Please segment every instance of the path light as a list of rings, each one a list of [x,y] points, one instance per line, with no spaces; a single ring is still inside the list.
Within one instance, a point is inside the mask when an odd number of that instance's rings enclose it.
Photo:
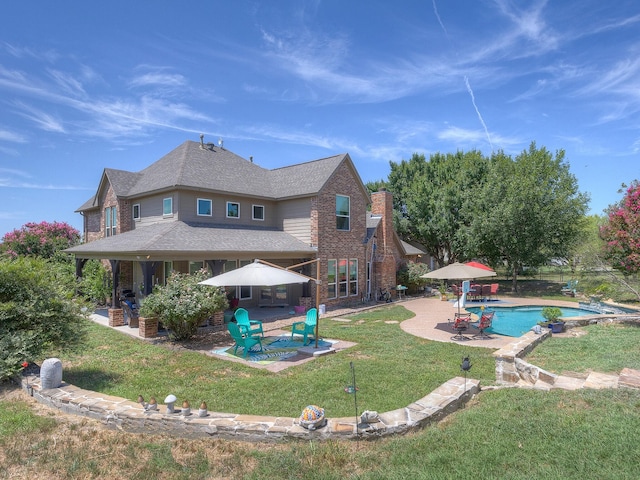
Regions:
[[[190,405],[188,401],[186,400],[184,400],[182,404],[182,415],[187,416],[191,414]]]
[[[467,356],[462,358],[461,370],[464,371],[465,382],[463,396],[466,392],[466,387],[467,373],[472,367],[472,365],[470,361],[469,356]]]
[[[202,402],[199,409],[198,414],[199,417],[206,417],[208,414],[207,409],[207,405],[205,401],[202,401]]]
[[[171,394],[165,398],[164,402],[167,406],[167,413],[171,414],[175,413],[175,408],[174,410],[175,403],[177,399],[175,395]]]
[[[357,393],[356,393],[358,389],[356,384],[355,371],[354,367],[353,362],[350,362],[351,376],[351,384],[346,386],[344,390],[346,393],[354,395],[355,417],[356,429],[356,438],[359,442],[359,429],[358,414],[357,397]]]

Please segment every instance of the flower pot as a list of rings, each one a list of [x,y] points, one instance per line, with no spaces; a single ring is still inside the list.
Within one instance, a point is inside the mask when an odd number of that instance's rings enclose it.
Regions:
[[[564,330],[564,326],[565,326],[564,322],[552,322],[554,323],[549,323],[548,327],[550,328],[552,333],[562,333]]]

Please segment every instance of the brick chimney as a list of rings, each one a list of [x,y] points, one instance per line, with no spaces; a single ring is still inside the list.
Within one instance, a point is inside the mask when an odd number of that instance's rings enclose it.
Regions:
[[[371,212],[374,215],[380,215],[382,218],[377,230],[377,245],[376,260],[378,263],[376,270],[376,281],[380,287],[389,289],[395,286],[396,282],[396,260],[393,253],[394,243],[393,214],[393,195],[382,187],[379,191],[371,194],[372,203]]]

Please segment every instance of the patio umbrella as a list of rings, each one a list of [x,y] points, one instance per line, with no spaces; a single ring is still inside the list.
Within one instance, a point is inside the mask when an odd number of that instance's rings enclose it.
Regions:
[[[496,272],[492,270],[484,268],[480,268],[471,265],[455,262],[444,267],[427,273],[421,276],[424,278],[453,280],[469,280],[477,278],[496,276]],[[460,299],[458,296],[458,314],[460,314]]]
[[[465,265],[472,266],[477,268],[484,269],[489,271],[493,271],[493,269],[486,265],[482,263],[473,261],[469,261],[471,262],[466,262]]]
[[[271,286],[301,283],[305,283],[311,280],[317,283],[316,300],[316,319],[315,348],[318,348],[319,302],[320,288],[319,290],[320,281],[311,277],[306,276],[262,260],[256,259],[254,262],[239,268],[210,278],[199,283],[204,285],[219,286]],[[319,261],[316,259],[289,267],[294,268],[307,264]]]
[[[201,284],[215,286],[271,286],[300,283],[305,283],[313,279],[304,275],[279,267],[266,264],[256,259],[254,262],[239,268],[210,278],[199,283]]]

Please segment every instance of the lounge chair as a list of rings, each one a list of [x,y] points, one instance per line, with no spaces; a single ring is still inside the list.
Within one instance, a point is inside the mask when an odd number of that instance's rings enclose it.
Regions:
[[[565,286],[561,288],[561,293],[564,295],[568,295],[574,297],[576,296],[576,289],[578,282],[578,280],[569,280]]]
[[[461,314],[459,315],[456,313],[453,321],[449,319],[449,323],[456,334],[451,338],[457,340],[467,340],[468,338],[463,335],[463,332],[467,330],[471,319],[468,314]]]
[[[264,337],[263,326],[261,321],[255,320],[250,320],[247,310],[243,308],[239,308],[235,311],[234,315],[237,325],[242,333],[243,334],[247,334],[251,336],[257,335],[259,334]]]
[[[491,339],[491,337],[485,333],[485,330],[491,327],[493,319],[495,312],[491,311],[484,311],[481,316],[478,322],[473,323],[470,325],[480,331],[472,337],[474,338],[485,339]]]
[[[229,333],[235,342],[234,355],[236,354],[238,347],[242,347],[244,349],[243,358],[247,358],[249,351],[253,346],[258,345],[260,346],[260,352],[262,352],[262,346],[260,337],[253,337],[249,335],[243,335],[240,329],[237,324],[230,323],[227,325]]]
[[[292,324],[291,339],[292,341],[295,334],[303,335],[303,345],[307,344],[309,333],[315,337],[315,330],[317,323],[317,312],[316,308],[311,308],[306,315],[306,320],[303,322],[296,322]]]
[[[489,300],[489,299],[491,295],[491,285],[487,284],[483,284],[485,285],[482,285],[482,299],[485,301]]]

